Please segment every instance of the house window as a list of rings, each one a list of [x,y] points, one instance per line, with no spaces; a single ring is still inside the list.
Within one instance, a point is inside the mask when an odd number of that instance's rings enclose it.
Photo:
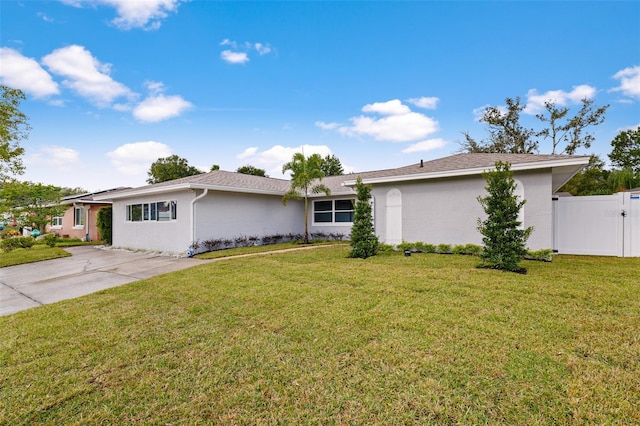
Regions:
[[[77,206],[75,207],[74,208],[74,227],[83,227],[84,225],[84,208],[81,206]]]
[[[353,223],[354,207],[354,199],[337,199],[333,200],[314,201],[314,223]]]
[[[61,228],[62,226],[62,217],[56,216],[57,217],[53,217],[51,221],[51,224],[53,228]]]
[[[132,222],[149,221],[168,221],[177,219],[177,201],[162,201],[160,202],[146,203],[126,205],[126,221]]]

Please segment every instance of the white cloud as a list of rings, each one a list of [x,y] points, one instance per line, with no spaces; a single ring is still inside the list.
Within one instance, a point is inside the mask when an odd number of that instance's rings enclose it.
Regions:
[[[150,141],[138,142],[125,144],[106,154],[111,161],[117,172],[131,176],[145,176],[151,165],[154,162],[159,158],[164,158],[172,155],[172,150],[168,145],[158,142]]]
[[[325,130],[332,130],[337,128],[340,126],[339,123],[334,123],[336,122],[330,123],[326,123],[322,121],[317,121],[316,120],[315,125]]]
[[[255,43],[254,46],[256,50],[261,56],[269,53],[273,50],[271,48],[269,45],[265,45],[261,43]]]
[[[178,116],[184,111],[192,107],[192,104],[179,96],[166,96],[159,94],[147,98],[135,107],[133,111],[133,114],[136,119],[146,122],[157,122]]]
[[[48,168],[60,172],[72,170],[80,161],[80,157],[79,152],[73,149],[57,146],[43,146],[32,153],[28,152],[25,158],[25,165],[41,168]]]
[[[260,151],[255,147],[248,148],[242,153],[237,156],[238,159],[244,160],[249,164],[266,170],[269,176],[274,177],[283,176],[282,171],[282,167],[285,163],[290,161],[295,153],[302,152],[307,156],[317,153],[324,157],[332,154],[331,150],[328,146],[322,145],[304,145],[296,147],[287,147],[280,145],[276,145],[264,151]]]
[[[241,43],[225,38],[220,43],[221,46],[226,46],[234,50],[227,49],[222,51],[220,55],[221,59],[232,64],[243,64],[250,61],[249,53],[254,50],[261,56],[267,55],[273,51],[273,48],[267,43],[256,42],[256,43],[247,42]]]
[[[363,112],[373,113],[377,113],[383,115],[401,115],[406,114],[411,112],[410,108],[402,104],[400,100],[396,99],[385,102],[378,102],[371,104],[365,105],[362,109]]]
[[[77,7],[81,7],[85,4],[92,6],[100,4],[112,7],[116,9],[118,16],[111,22],[120,29],[127,30],[134,28],[141,28],[147,30],[152,30],[157,29],[161,26],[162,20],[166,18],[170,12],[176,12],[182,0],[139,0],[135,1],[127,0],[61,0],[66,4]]]
[[[632,66],[634,67],[629,67],[617,72],[613,77],[614,78],[620,80],[620,85],[609,91],[620,91],[625,95],[630,97],[639,98],[640,100],[640,66]]]
[[[66,77],[62,85],[73,90],[81,96],[102,107],[108,106],[117,98],[124,96],[132,97],[133,93],[124,85],[115,81],[109,76],[111,68],[110,64],[102,64],[88,51],[83,47],[78,45],[72,45],[54,51],[42,59],[42,63],[48,67],[51,72]]]
[[[243,159],[248,158],[254,155],[258,151],[258,147],[250,147],[244,150],[241,154],[237,155],[238,160],[239,159]]]
[[[366,116],[352,117],[350,120],[353,125],[338,127],[338,131],[343,134],[349,136],[370,136],[377,140],[395,142],[404,142],[418,140],[438,131],[439,126],[437,121],[421,113],[412,112],[409,107],[403,104],[398,99],[385,102],[375,103],[366,105],[362,108],[363,112],[371,112],[387,116],[380,118],[374,118]]]
[[[401,152],[405,153],[426,152],[444,147],[448,143],[439,137],[435,139],[431,139],[416,143],[411,145]]]
[[[243,52],[236,52],[229,50],[223,50],[220,55],[223,60],[228,63],[235,64],[243,64],[249,61],[247,53]]]
[[[557,90],[549,91],[543,94],[538,94],[536,89],[530,89],[527,94],[527,104],[523,111],[523,113],[534,115],[544,111],[545,107],[545,102],[552,102],[560,106],[565,106],[571,103],[576,104],[580,103],[583,99],[590,99],[594,97],[596,93],[596,89],[594,87],[587,85],[578,85],[580,86],[575,86],[571,92],[566,92],[562,90]]]
[[[41,67],[37,61],[31,58],[27,58],[17,51],[10,48],[3,48],[0,48],[0,80],[3,84],[16,89],[19,89],[37,98],[48,97],[46,96],[56,95],[60,93],[57,83],[53,81],[52,77]]]
[[[435,97],[422,97],[418,98],[411,98],[406,101],[418,107],[426,109],[435,109],[439,100],[439,98]]]

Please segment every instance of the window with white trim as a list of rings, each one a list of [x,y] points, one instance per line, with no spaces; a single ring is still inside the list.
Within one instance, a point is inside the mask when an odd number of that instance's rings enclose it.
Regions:
[[[52,228],[61,228],[62,226],[62,217],[57,216],[52,218],[51,223]]]
[[[162,201],[160,202],[132,204],[126,206],[126,221],[132,222],[151,221],[169,221],[177,219],[177,201]]]
[[[330,200],[314,201],[314,223],[352,223],[354,214],[354,199],[336,199],[334,200]]]
[[[81,206],[77,206],[75,207],[74,208],[74,227],[83,227],[84,225],[84,208]]]

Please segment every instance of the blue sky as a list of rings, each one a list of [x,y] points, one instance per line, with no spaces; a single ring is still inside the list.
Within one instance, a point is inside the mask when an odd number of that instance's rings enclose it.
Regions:
[[[228,171],[247,164],[265,169],[270,176],[282,178],[281,167],[297,151],[337,155],[349,172],[393,168],[457,153],[463,130],[480,140],[487,135],[477,113],[488,105],[504,105],[504,98],[519,96],[527,107],[522,117],[532,127],[540,126],[534,115],[547,98],[577,110],[581,98],[590,97],[599,105],[610,104],[605,123],[593,129],[597,142],[579,154],[598,153],[606,160],[611,141],[619,131],[640,125],[640,2],[514,2],[361,2],[224,2],[168,0],[124,1],[120,0],[4,1],[0,2],[0,78],[3,84],[23,90],[28,98],[22,105],[32,127],[29,139],[23,142],[27,171],[21,179],[92,190],[144,185],[151,162],[174,153],[207,171],[213,163]],[[551,153],[549,141],[541,141],[540,153]]]

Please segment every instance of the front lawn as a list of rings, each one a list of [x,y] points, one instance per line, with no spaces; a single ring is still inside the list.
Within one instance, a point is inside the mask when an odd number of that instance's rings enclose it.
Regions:
[[[475,268],[477,257],[390,253],[363,260],[346,258],[349,247],[333,246],[265,256],[228,259],[106,290],[89,296],[0,317],[0,424],[518,424],[640,424],[640,279],[640,259],[559,256],[551,263],[527,262],[528,276]]]
[[[72,255],[61,248],[57,247],[52,248],[42,244],[38,244],[28,249],[15,249],[8,253],[0,252],[0,268],[10,266],[47,260],[70,256]]]

